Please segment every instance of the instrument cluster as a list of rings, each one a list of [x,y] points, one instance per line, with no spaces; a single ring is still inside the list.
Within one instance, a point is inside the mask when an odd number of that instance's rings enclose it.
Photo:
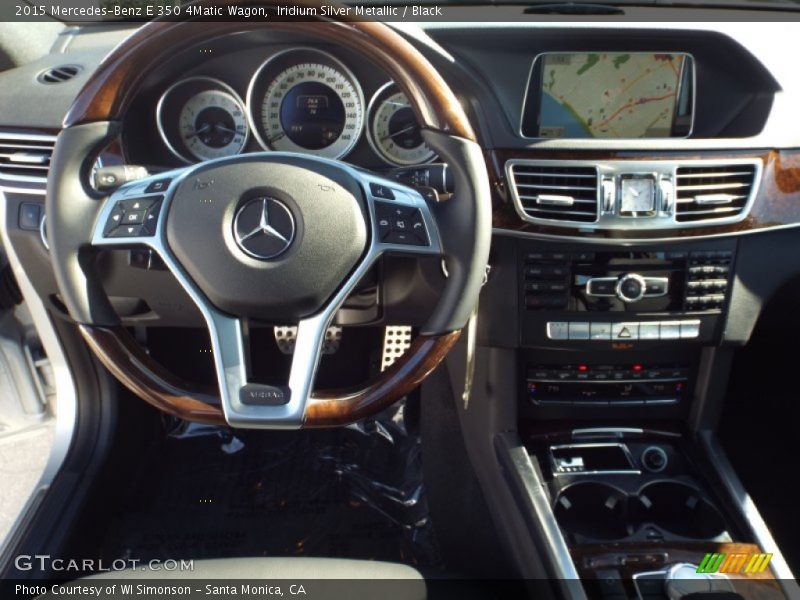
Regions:
[[[312,48],[293,48],[273,54],[256,69],[243,96],[225,82],[213,77],[193,76],[178,81],[165,90],[157,104],[156,115],[158,132],[168,150],[179,160],[190,163],[235,155],[246,151],[251,136],[262,150],[306,153],[332,159],[346,159],[364,135],[377,156],[388,165],[404,166],[429,162],[437,158],[422,138],[420,127],[405,95],[392,81],[377,89],[367,105],[361,85],[347,65],[330,53]]]

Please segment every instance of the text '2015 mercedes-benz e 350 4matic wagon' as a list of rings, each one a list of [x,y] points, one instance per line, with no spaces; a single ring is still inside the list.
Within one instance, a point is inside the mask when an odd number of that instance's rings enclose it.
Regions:
[[[780,600],[800,597],[800,517],[796,487],[800,273],[800,7],[796,0],[591,0],[401,1],[255,0],[15,0],[0,7],[0,565],[0,598],[191,598],[665,600]]]

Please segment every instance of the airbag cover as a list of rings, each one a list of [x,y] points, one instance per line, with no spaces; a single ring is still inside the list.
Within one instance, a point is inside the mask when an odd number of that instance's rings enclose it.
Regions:
[[[366,250],[368,237],[367,220],[362,191],[357,181],[344,169],[312,157],[251,155],[211,163],[195,171],[180,184],[172,199],[166,221],[167,244],[190,277],[215,307],[232,315],[258,319],[273,323],[291,323],[320,310],[353,270]],[[272,246],[257,227],[262,198],[268,198],[276,228],[290,242],[279,253],[281,242]],[[243,229],[252,229],[254,217],[257,231],[247,244],[269,258],[259,258],[247,253],[242,234]],[[240,211],[242,215],[237,242],[234,221]]]

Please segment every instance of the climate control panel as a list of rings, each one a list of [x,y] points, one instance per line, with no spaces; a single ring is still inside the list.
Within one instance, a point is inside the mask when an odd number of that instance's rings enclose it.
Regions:
[[[678,404],[688,392],[690,369],[685,365],[647,365],[635,363],[631,364],[592,365],[588,364],[554,365],[529,365],[526,374],[526,397],[533,406],[566,406],[603,407],[666,406]]]

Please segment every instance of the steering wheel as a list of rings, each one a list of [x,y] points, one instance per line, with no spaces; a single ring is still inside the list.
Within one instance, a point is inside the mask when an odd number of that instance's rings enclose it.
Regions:
[[[489,184],[483,157],[463,109],[440,75],[416,48],[382,22],[332,22],[196,23],[184,21],[147,23],[111,53],[76,98],[58,138],[50,169],[46,206],[52,262],[63,301],[95,355],[132,392],[163,411],[187,420],[252,428],[338,427],[376,413],[408,393],[433,371],[454,344],[476,304],[488,258],[491,233],[491,210]],[[99,195],[90,184],[90,169],[96,154],[120,133],[121,121],[147,74],[175,54],[222,35],[267,28],[304,33],[354,49],[389,74],[407,96],[423,129],[424,140],[449,166],[454,176],[455,195],[443,202],[427,202],[418,191],[341,162],[297,154],[266,152],[212,160],[128,183],[109,195]],[[437,305],[406,354],[374,380],[352,390],[313,390],[326,329],[351,290],[381,255],[394,252],[422,256],[442,256],[449,272]],[[102,286],[93,260],[100,250],[145,246],[157,253],[199,308],[209,329],[219,390],[202,390],[180,380],[150,358],[122,325]],[[251,382],[246,328],[249,319],[298,324],[295,348],[286,385],[267,385]],[[394,216],[410,224],[410,233],[397,233],[385,225]]]

